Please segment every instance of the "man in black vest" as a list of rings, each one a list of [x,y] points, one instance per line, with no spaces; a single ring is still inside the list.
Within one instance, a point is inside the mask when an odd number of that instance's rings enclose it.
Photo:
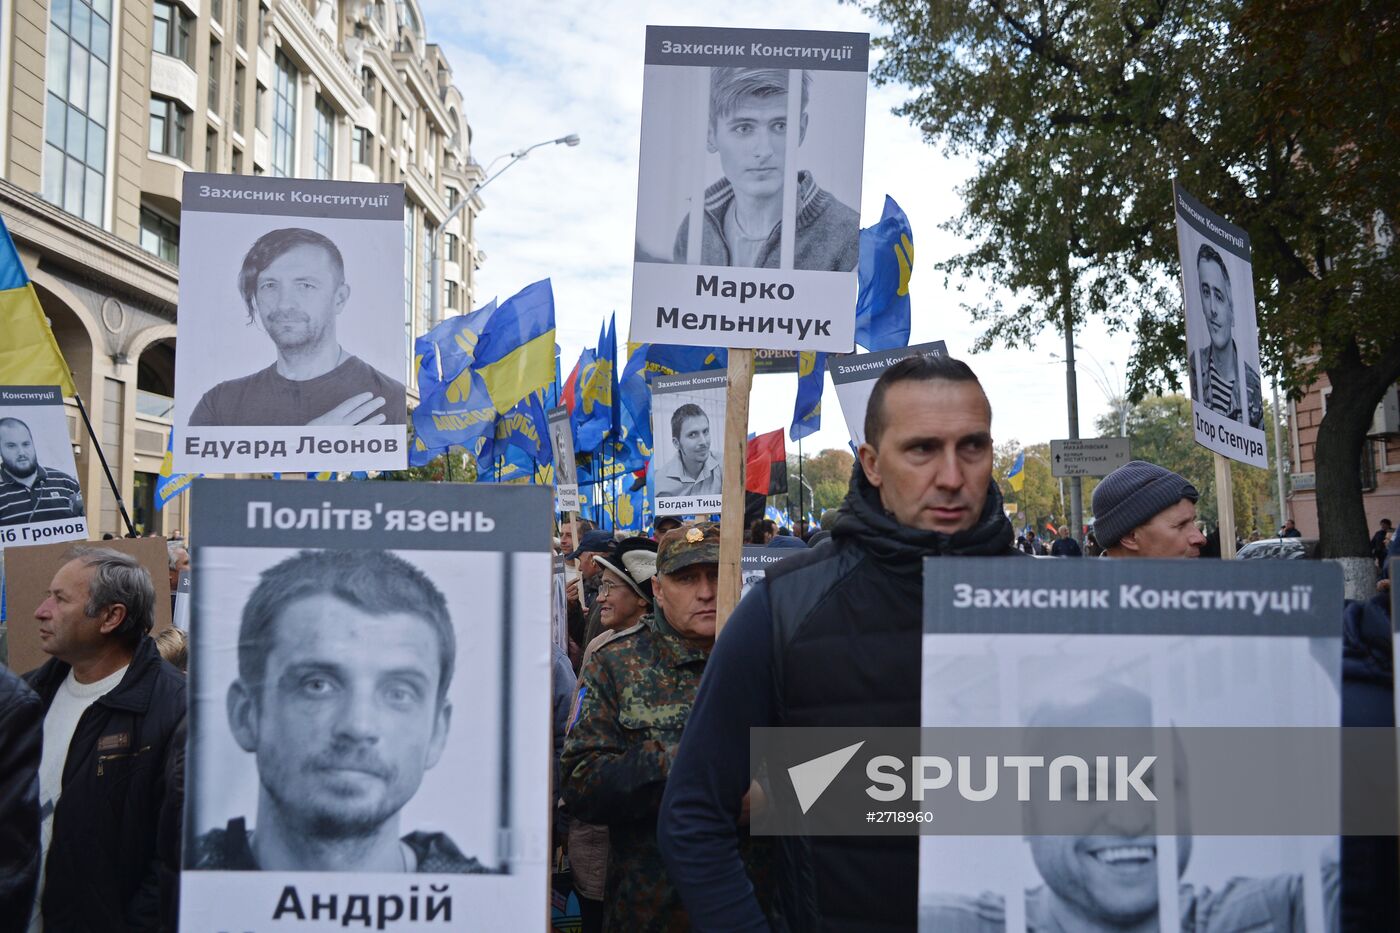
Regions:
[[[764,917],[739,857],[739,818],[750,783],[748,755],[750,727],[918,726],[920,721],[923,559],[930,556],[1015,556],[1013,532],[992,474],[991,406],[970,367],[948,357],[912,357],[890,367],[876,383],[865,416],[865,437],[846,498],[829,540],[774,565],[731,615],[710,659],[665,793],[658,831],[669,872],[697,930],[909,930],[917,927],[917,837],[781,837],[774,872],[773,915]]]

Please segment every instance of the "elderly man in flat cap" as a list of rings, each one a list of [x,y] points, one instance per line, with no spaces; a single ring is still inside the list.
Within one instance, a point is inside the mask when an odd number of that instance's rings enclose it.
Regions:
[[[660,536],[651,588],[655,606],[636,626],[597,648],[582,669],[577,713],[564,747],[562,795],[566,808],[575,819],[609,826],[610,848],[604,896],[603,930],[636,933],[689,929],[687,914],[668,876],[656,840],[656,824],[665,785],[708,657],[715,641],[720,527],[712,522],[673,529]],[[616,563],[606,568],[628,585],[632,574],[619,574]]]
[[[1131,461],[1106,476],[1096,488],[1092,500],[1095,519],[1094,528],[1096,538],[1107,558],[1198,558],[1206,540],[1196,525],[1196,504],[1200,495],[1195,487],[1178,474],[1146,461]]]

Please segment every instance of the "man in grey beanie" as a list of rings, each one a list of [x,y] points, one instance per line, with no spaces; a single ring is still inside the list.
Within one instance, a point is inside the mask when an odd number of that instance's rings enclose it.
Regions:
[[[1094,533],[1106,556],[1116,558],[1197,558],[1206,540],[1195,524],[1198,490],[1181,476],[1160,466],[1136,459],[1113,471],[1100,482],[1093,493]]]

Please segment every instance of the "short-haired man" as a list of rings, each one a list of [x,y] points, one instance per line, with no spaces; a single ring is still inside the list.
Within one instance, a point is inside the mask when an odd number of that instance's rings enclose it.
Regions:
[[[1050,553],[1052,557],[1082,557],[1083,553],[1077,541],[1072,537],[1070,525],[1063,525],[1058,530],[1058,536],[1051,546]]]
[[[579,709],[563,750],[563,800],[572,817],[610,827],[610,849],[604,900],[604,930],[664,933],[689,928],[684,905],[670,882],[657,845],[656,822],[662,796],[705,664],[715,641],[720,528],[711,522],[668,531],[657,545],[656,573],[651,582],[656,610],[643,617],[642,624],[598,648],[582,669]]]
[[[1229,419],[1242,422],[1246,411],[1250,427],[1262,430],[1263,414],[1261,382],[1258,370],[1248,364],[1240,355],[1233,336],[1233,298],[1228,270],[1222,255],[1212,246],[1204,242],[1198,251],[1197,268],[1201,306],[1210,342],[1193,353],[1188,367],[1192,398]]]
[[[1302,537],[1301,531],[1296,526],[1294,519],[1288,518],[1280,532],[1280,537],[1285,538],[1297,538]]]
[[[190,426],[296,426],[405,424],[407,416],[405,386],[342,348],[337,335],[337,322],[351,295],[340,250],[328,237],[306,228],[285,228],[269,232],[258,239],[245,255],[239,275],[239,289],[251,323],[256,322],[276,346],[277,361],[252,375],[222,382],[205,393],[190,416]]]
[[[1092,500],[1095,519],[1095,535],[1107,558],[1197,558],[1208,541],[1196,525],[1196,504],[1200,493],[1179,474],[1145,461],[1132,461],[1107,475],[1095,489]]]
[[[952,358],[915,356],[894,364],[875,383],[865,416],[865,435],[848,493],[829,539],[772,566],[732,613],[713,654],[669,782],[658,831],[668,868],[697,930],[767,930],[767,922],[743,872],[738,854],[739,818],[750,783],[749,732],[755,726],[809,727],[867,725],[916,727],[920,724],[923,562],[930,556],[1018,556],[994,475],[990,403],[968,365]],[[917,920],[917,838],[779,837],[774,872],[773,927],[788,930],[913,930]]]
[[[179,825],[177,789],[172,787],[166,761],[178,752],[185,713],[185,677],[161,658],[149,633],[153,623],[155,595],[150,575],[133,557],[110,549],[79,547],[55,574],[35,614],[41,646],[51,659],[25,677],[44,705],[44,738],[39,780],[44,859],[31,930],[173,929],[174,917],[162,915],[162,903],[169,903],[178,866],[159,856],[159,825]]]
[[[718,67],[711,68],[707,150],[719,156],[724,177],[705,190],[700,264],[740,267],[777,268],[779,262],[787,138],[789,71],[785,69]],[[796,229],[794,268],[801,270],[848,271],[855,269],[859,256],[859,222],[858,213],[818,186],[809,170],[797,172]],[[808,71],[801,72],[801,115],[799,121],[799,147],[804,139],[810,118],[807,111],[812,80]],[[689,216],[680,225],[673,251],[675,262],[688,262]]]
[[[79,518],[84,517],[84,505],[79,484],[75,478],[58,470],[40,466],[34,444],[32,432],[26,422],[12,417],[2,417],[0,421],[0,526],[28,524],[53,520]]]
[[[1370,548],[1372,554],[1379,568],[1384,562],[1390,539],[1393,533],[1392,521],[1388,518],[1382,518],[1379,523],[1379,529],[1372,537],[1370,541]]]
[[[709,418],[699,406],[693,403],[687,403],[678,407],[672,414],[671,425],[674,454],[657,477],[655,493],[659,496],[684,496],[717,495],[721,493],[722,481],[721,462],[712,449],[711,424]]]
[[[259,785],[257,820],[251,828],[242,816],[200,837],[185,863],[196,869],[356,872],[486,872],[442,833],[415,831],[400,836],[399,813],[417,792],[425,772],[437,764],[446,744],[453,709],[447,697],[456,660],[456,639],[445,600],[438,588],[417,568],[388,551],[303,551],[266,570],[243,608],[238,637],[238,678],[227,691],[227,721],[240,748],[256,756]]]

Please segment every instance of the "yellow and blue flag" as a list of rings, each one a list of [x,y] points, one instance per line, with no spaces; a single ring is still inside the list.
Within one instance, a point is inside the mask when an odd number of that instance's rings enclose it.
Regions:
[[[856,309],[856,343],[872,351],[884,350],[908,346],[911,326],[909,286],[914,256],[911,228],[907,216],[893,199],[887,195],[881,219],[876,225],[860,231],[859,286]]]
[[[173,472],[173,430],[167,440],[167,447],[154,489],[155,510],[159,511],[170,501],[187,489],[194,480],[202,476],[202,473],[186,474]]]
[[[507,412],[532,392],[547,387],[554,377],[555,312],[550,279],[544,279],[526,287],[499,306],[486,324],[476,345],[474,366],[497,412]]]
[[[58,385],[64,396],[73,397],[77,391],[69,368],[64,359],[4,221],[0,218],[0,335],[0,384],[19,385]]]
[[[1022,451],[1018,453],[1011,469],[1007,475],[1007,480],[1013,491],[1020,493],[1024,485],[1025,480],[1024,465],[1025,453]]]
[[[565,393],[566,402],[570,407],[576,450],[596,450],[614,431],[614,414],[616,407],[616,348],[615,333],[610,326],[603,326],[600,331],[598,346],[592,350],[585,349],[575,370],[576,376]]]

